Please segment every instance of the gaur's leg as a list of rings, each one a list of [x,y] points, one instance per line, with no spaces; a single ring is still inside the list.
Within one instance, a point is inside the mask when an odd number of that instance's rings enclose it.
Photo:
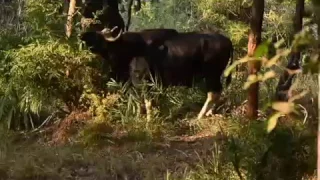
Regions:
[[[151,99],[145,98],[144,101],[145,106],[146,110],[146,114],[147,122],[150,122],[151,121],[152,113],[152,106]]]
[[[198,115],[198,119],[200,119],[205,115],[206,115],[209,110],[211,110],[216,100],[217,101],[219,99],[220,95],[220,93],[216,93],[211,91],[207,93],[207,98],[199,114]]]
[[[205,72],[205,77],[207,92],[207,98],[199,114],[198,115],[198,119],[201,119],[204,115],[208,116],[208,115],[212,114],[213,106],[219,99],[221,94],[222,88],[222,84],[220,80],[221,73],[218,73],[221,71],[213,71],[209,69],[210,67],[211,66],[207,66],[207,68],[204,68]]]
[[[149,66],[145,58],[141,57],[136,57],[135,59],[134,57],[129,66],[130,66],[130,75],[131,83],[138,89],[143,91],[143,90],[148,87],[144,87],[143,80],[145,80],[150,74]],[[151,119],[151,100],[145,97],[143,97],[143,104],[140,105],[139,111],[140,115],[144,112],[143,111],[144,109],[147,116],[147,121],[150,121]]]

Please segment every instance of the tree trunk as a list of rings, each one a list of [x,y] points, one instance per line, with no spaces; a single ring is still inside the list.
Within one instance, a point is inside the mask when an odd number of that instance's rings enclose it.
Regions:
[[[264,0],[253,0],[252,11],[252,16],[250,22],[250,29],[248,45],[248,56],[253,56],[254,53],[258,45],[260,44],[261,40],[261,35],[263,18],[264,10]],[[251,119],[256,119],[258,116],[258,100],[259,82],[252,84],[251,85],[248,90],[248,99],[247,112],[247,116]],[[256,61],[252,61],[248,63],[249,73],[249,75],[252,74],[258,75],[257,74],[260,69],[260,62]]]
[[[130,30],[129,29],[130,24],[131,20],[132,13],[132,9],[133,1],[135,0],[129,0],[128,5],[128,12],[127,17],[128,19],[127,20],[126,31]]]
[[[283,74],[280,78],[276,91],[276,100],[281,101],[287,101],[290,97],[291,95],[290,90],[291,85],[292,87],[292,82],[295,75],[296,74],[289,74],[289,72],[285,70]],[[296,0],[296,13],[293,20],[294,30],[294,35],[302,30],[303,22],[304,8],[305,0]],[[299,50],[294,48],[290,56],[290,58],[288,64],[286,68],[289,70],[296,70],[300,68],[300,64],[301,54]]]
[[[317,179],[320,180],[320,97],[318,93],[318,125],[317,140],[317,145],[318,143],[317,148]],[[318,74],[318,84],[320,84],[320,69],[319,67]],[[318,34],[320,34],[319,31]],[[320,28],[318,28],[318,29],[319,30]],[[319,26],[319,24],[317,25]]]
[[[318,141],[317,152],[317,179],[320,180],[320,97],[318,92],[318,128],[317,137]],[[318,34],[317,47],[318,53],[320,53],[320,5],[319,1],[314,0],[313,2],[314,6],[314,10],[317,27],[317,36]],[[318,86],[320,83],[320,66],[318,63]],[[319,64],[319,60],[318,58],[318,62]]]
[[[75,13],[76,4],[76,0],[70,0],[68,13],[66,27],[66,36],[69,38],[71,36],[72,30],[72,25],[73,17]]]

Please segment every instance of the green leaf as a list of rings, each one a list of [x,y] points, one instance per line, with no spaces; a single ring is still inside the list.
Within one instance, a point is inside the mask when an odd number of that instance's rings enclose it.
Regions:
[[[267,132],[269,133],[276,127],[278,119],[279,119],[280,116],[281,118],[281,114],[282,113],[278,112],[274,114],[268,119]]]
[[[271,44],[271,39],[269,39],[265,41],[258,46],[254,53],[254,57],[260,57],[264,56],[268,53],[270,44]]]

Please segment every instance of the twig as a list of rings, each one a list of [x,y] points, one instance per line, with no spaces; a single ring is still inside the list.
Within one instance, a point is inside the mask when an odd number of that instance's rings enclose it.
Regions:
[[[53,112],[50,116],[48,116],[44,122],[38,127],[35,129],[31,131],[31,133],[34,132],[38,131],[40,129],[47,123],[54,118],[52,117],[58,112],[57,111]]]
[[[304,125],[308,117],[308,112],[306,108],[300,104],[296,104],[304,110],[304,114],[305,116],[303,122]]]

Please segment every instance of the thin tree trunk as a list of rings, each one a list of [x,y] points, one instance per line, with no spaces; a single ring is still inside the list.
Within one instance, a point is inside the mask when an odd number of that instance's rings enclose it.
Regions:
[[[319,94],[320,90],[318,88],[318,133],[317,137],[318,139],[317,156],[317,179],[320,180],[320,98]],[[316,23],[318,27],[317,28],[318,42],[317,43],[317,50],[320,56],[320,3],[315,1],[314,2],[314,8]],[[319,58],[318,61],[318,85],[320,85],[320,69]]]
[[[127,30],[128,32],[129,28],[131,22],[132,10],[133,1],[135,0],[129,0],[128,7],[128,12],[127,16],[128,16],[126,28],[126,32]]]
[[[76,4],[76,0],[70,0],[69,8],[68,13],[67,21],[66,26],[66,36],[69,38],[71,36],[72,30],[72,23],[75,12]]]
[[[320,180],[320,97],[318,92],[318,127],[317,140],[318,138],[317,143],[318,141],[317,150],[317,179]],[[318,84],[320,84],[320,69],[319,67],[318,74]],[[319,31],[319,28],[318,29]]]
[[[280,78],[276,91],[276,100],[281,101],[286,101],[291,97],[290,88],[292,85],[293,79],[295,76],[295,74],[289,74],[289,72],[285,70],[283,74]],[[305,0],[296,0],[296,13],[293,20],[294,30],[294,35],[302,30],[303,22],[304,8]],[[300,68],[300,64],[301,54],[299,50],[294,48],[290,56],[290,58],[288,64],[286,68],[289,70],[296,70]]]
[[[254,53],[257,47],[261,42],[261,35],[263,18],[264,10],[264,0],[253,0],[252,11],[252,16],[250,22],[250,30],[248,44],[248,56],[253,56]],[[259,82],[251,84],[251,85],[248,90],[248,99],[247,112],[247,116],[251,119],[256,119],[258,116],[258,102]],[[257,74],[260,69],[261,64],[257,61],[252,61],[248,63],[249,73],[249,75],[252,74],[258,75]]]

